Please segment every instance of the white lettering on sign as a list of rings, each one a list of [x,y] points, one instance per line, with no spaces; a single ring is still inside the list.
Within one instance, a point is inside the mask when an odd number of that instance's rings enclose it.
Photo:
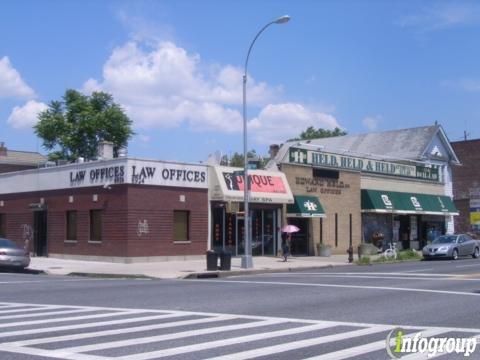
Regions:
[[[312,211],[316,211],[317,209],[317,205],[313,202],[309,200],[305,202],[304,201],[304,205],[307,210]]]
[[[381,196],[383,202],[387,207],[391,207],[392,205],[392,203],[388,196],[389,195],[383,194]]]
[[[411,196],[413,197],[410,197],[411,201],[415,208],[421,208],[421,205],[417,198],[415,196]]]

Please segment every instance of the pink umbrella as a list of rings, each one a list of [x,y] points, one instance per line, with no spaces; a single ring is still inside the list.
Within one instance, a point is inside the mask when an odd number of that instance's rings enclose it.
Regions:
[[[300,229],[294,225],[287,225],[282,228],[282,232],[287,233],[292,233],[300,231]]]

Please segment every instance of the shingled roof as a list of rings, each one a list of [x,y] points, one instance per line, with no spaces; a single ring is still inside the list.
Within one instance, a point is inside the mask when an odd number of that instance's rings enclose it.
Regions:
[[[430,156],[426,152],[430,145],[437,136],[443,144],[448,150],[448,160],[454,163],[459,163],[458,159],[450,145],[443,128],[439,125],[432,125],[405,129],[349,135],[336,137],[305,140],[290,141],[283,144],[275,158],[275,162],[279,163],[285,161],[285,156],[291,146],[313,150],[317,149],[326,152],[345,154],[354,156],[389,160],[424,161]]]
[[[40,163],[44,163],[48,160],[46,157],[37,152],[20,151],[12,150],[8,149],[4,147],[3,143],[0,143],[0,164],[28,165],[37,165]]]

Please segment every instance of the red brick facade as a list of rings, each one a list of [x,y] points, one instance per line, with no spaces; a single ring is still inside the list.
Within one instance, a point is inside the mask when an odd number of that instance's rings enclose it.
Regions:
[[[34,211],[31,204],[39,204],[43,198],[47,214],[47,251],[49,255],[121,258],[144,257],[160,257],[194,255],[203,255],[207,248],[208,226],[208,204],[207,189],[199,189],[121,184],[108,187],[93,187],[1,195],[0,200],[4,203],[0,208],[0,214],[4,214],[6,221],[6,237],[23,244],[25,236],[25,227],[35,230]],[[173,242],[173,210],[185,210],[189,212],[189,241]],[[102,210],[102,242],[90,242],[90,210]],[[66,241],[66,214],[68,210],[77,210],[77,241]],[[35,241],[31,241],[30,250],[35,251]],[[139,232],[139,221],[143,227]],[[98,198],[94,202],[94,194]]]
[[[455,226],[456,232],[468,232],[472,231],[470,223],[470,198],[479,196],[474,194],[480,190],[480,139],[472,140],[453,142],[451,144],[462,165],[452,167],[453,175],[453,191],[455,204],[460,213],[460,216],[455,217]]]

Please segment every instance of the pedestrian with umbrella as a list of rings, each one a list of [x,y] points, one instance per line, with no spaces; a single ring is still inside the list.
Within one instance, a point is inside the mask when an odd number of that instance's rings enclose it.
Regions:
[[[282,261],[286,262],[289,255],[290,255],[291,241],[291,234],[300,230],[299,228],[293,225],[287,225],[282,228],[282,233],[286,234],[286,238],[282,243],[282,252],[284,260]]]

